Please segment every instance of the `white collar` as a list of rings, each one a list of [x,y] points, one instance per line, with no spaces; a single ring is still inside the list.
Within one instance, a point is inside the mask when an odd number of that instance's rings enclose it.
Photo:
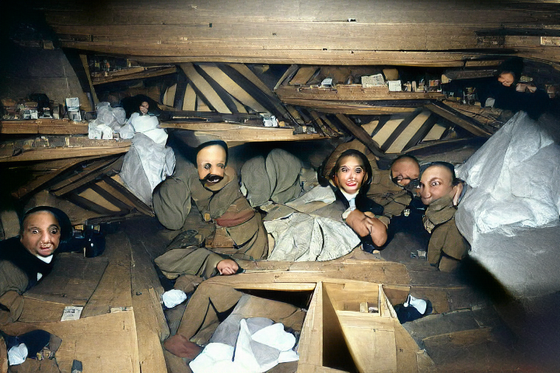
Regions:
[[[341,192],[347,200],[348,201],[352,200],[353,199],[357,196],[359,192],[352,194],[347,193],[341,189],[340,190]]]
[[[45,257],[38,255],[36,255],[37,258],[46,263],[51,263],[52,259],[53,259],[53,255],[52,254],[49,256]]]

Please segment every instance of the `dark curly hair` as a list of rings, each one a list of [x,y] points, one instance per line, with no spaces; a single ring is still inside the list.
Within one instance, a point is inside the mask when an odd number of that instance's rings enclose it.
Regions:
[[[348,149],[341,154],[338,158],[336,162],[329,175],[329,179],[333,180],[336,173],[340,168],[343,158],[350,156],[360,159],[361,165],[364,169],[367,174],[367,178],[362,184],[362,188],[360,188],[360,193],[367,190],[367,188],[371,182],[372,178],[372,169],[368,159],[363,153],[357,150],[353,149]]]

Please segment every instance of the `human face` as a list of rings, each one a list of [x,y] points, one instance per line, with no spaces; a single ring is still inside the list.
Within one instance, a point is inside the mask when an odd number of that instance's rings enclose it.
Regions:
[[[367,174],[360,159],[353,156],[345,156],[340,162],[340,166],[334,176],[335,186],[349,194],[357,193],[360,189],[365,178],[367,178]]]
[[[197,156],[197,168],[199,176],[199,179],[210,185],[217,183],[223,179],[226,165],[226,151],[221,145],[211,145],[200,150]]]
[[[59,223],[52,213],[46,211],[39,211],[28,216],[23,223],[23,232],[20,240],[23,245],[31,254],[46,257],[50,256],[57,249],[60,242],[61,230]]]
[[[149,107],[149,103],[145,101],[143,101],[139,108],[141,113],[143,115],[147,114]]]
[[[510,87],[513,83],[515,79],[513,74],[508,72],[503,72],[505,73],[500,74],[498,78],[498,81],[503,85],[507,87]]]
[[[447,196],[453,197],[456,187],[452,186],[453,180],[453,176],[450,170],[443,166],[431,166],[426,169],[421,176],[420,187],[420,196],[424,205],[428,205],[442,197]]]
[[[414,159],[408,158],[403,158],[396,161],[391,167],[391,177],[399,186],[404,187],[409,184],[411,180],[418,179],[420,173],[420,169],[418,163]]]

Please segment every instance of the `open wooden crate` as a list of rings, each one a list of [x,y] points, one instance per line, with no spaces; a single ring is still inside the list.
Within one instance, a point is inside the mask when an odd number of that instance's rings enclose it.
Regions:
[[[381,285],[367,282],[333,281],[317,282],[302,332],[299,349],[300,359],[297,372],[410,372],[429,371],[433,364],[428,356],[423,353],[398,321],[396,314]]]
[[[223,304],[223,310],[233,306],[240,295],[233,295],[239,291],[270,299],[282,299],[286,302],[308,299],[299,342],[298,351],[300,358],[296,369],[298,373],[339,372],[429,372],[435,370],[432,360],[416,343],[399,322],[394,309],[381,284],[347,279],[326,278],[306,273],[291,273],[289,279],[281,277],[288,272],[276,272],[274,281],[265,281],[271,273],[252,273],[229,277],[218,277],[205,281],[203,295],[195,293],[185,313],[179,332],[188,338],[192,337],[198,342],[204,342],[194,335],[212,322],[216,315],[201,315],[199,310],[208,302],[208,294],[215,292],[223,292],[224,296],[214,298],[225,299],[231,296],[231,300]],[[255,309],[249,317],[267,317],[275,320],[271,309]],[[214,291],[209,291],[208,287],[214,287]],[[395,294],[395,287],[390,291]],[[231,289],[226,292],[224,288]],[[401,299],[400,295],[395,298]]]

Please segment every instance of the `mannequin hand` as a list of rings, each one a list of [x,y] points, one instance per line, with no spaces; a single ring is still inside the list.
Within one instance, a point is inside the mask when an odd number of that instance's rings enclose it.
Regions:
[[[383,223],[376,218],[374,216],[371,212],[364,213],[358,210],[354,210],[347,216],[346,222],[360,237],[364,237],[370,235],[374,244],[377,246],[381,246],[385,243],[387,238],[386,227]]]
[[[231,259],[224,259],[218,263],[216,267],[220,274],[221,275],[231,275],[236,274],[239,268],[238,264],[233,260]]]

